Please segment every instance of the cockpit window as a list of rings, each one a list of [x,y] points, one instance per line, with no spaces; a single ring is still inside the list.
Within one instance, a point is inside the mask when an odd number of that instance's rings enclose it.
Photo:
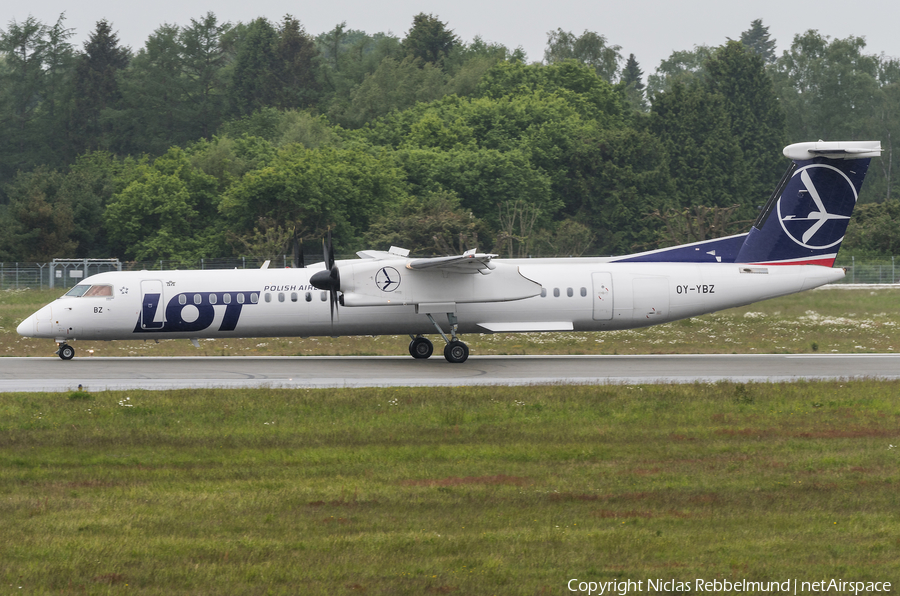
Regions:
[[[93,285],[84,295],[84,297],[113,297],[112,285]]]
[[[113,290],[111,285],[85,285],[83,284],[75,286],[65,294],[65,296],[72,297],[113,297]]]

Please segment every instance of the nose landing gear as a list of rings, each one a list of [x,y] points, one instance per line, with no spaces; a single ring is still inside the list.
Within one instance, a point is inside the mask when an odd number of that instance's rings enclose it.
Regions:
[[[74,357],[75,353],[74,348],[63,342],[64,343],[59,344],[59,348],[56,353],[62,360],[70,360]]]

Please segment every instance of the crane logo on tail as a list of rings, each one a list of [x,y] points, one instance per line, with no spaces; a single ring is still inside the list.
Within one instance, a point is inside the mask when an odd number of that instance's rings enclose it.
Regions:
[[[843,226],[839,237],[835,238],[830,226],[826,224],[840,220],[848,220],[858,197],[856,190],[849,177],[837,168],[826,164],[812,164],[796,170],[794,177],[799,175],[800,185],[799,194],[794,207],[782,205],[794,195],[786,190],[778,202],[778,216],[783,230],[795,243],[805,248],[818,250],[830,248],[839,244],[843,239]],[[847,192],[852,193],[852,201],[840,200],[829,200],[834,196],[841,198]],[[820,188],[829,189],[824,201],[813,179],[818,182]],[[828,211],[826,200],[832,209],[837,209],[837,213]],[[783,209],[794,211],[794,213],[782,214]]]

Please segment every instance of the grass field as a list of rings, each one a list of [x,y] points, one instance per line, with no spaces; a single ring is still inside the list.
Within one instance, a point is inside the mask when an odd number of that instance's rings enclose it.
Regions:
[[[123,392],[52,394],[0,394],[0,594],[568,594],[567,581],[674,579],[693,583],[697,578],[761,581],[856,580],[900,582],[900,446],[900,384],[892,382],[813,383],[497,388]]]
[[[729,353],[890,352],[900,349],[900,291],[895,289],[879,290],[824,289],[785,297],[695,318],[638,330],[595,333],[590,332],[463,335],[473,354],[604,354]],[[363,337],[336,338],[256,338],[202,341],[199,351],[186,340],[92,342],[80,341],[73,344],[80,356],[273,355],[405,355],[409,341],[407,336]],[[53,341],[20,337],[14,332],[19,322],[58,296],[59,291],[0,291],[0,356],[49,356],[57,348]]]

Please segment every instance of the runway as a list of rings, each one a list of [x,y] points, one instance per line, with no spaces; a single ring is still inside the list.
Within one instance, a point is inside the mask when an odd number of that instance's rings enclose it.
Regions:
[[[624,384],[713,382],[726,380],[738,382],[781,382],[830,379],[900,379],[900,354],[716,355],[564,356],[474,356],[462,364],[449,364],[442,358],[415,360],[409,357],[199,357],[161,358],[79,358],[69,361],[53,358],[0,358],[0,392],[37,391],[70,391],[80,385],[93,392],[108,389],[164,389],[221,387],[324,388],[390,386],[530,385],[541,384]]]

